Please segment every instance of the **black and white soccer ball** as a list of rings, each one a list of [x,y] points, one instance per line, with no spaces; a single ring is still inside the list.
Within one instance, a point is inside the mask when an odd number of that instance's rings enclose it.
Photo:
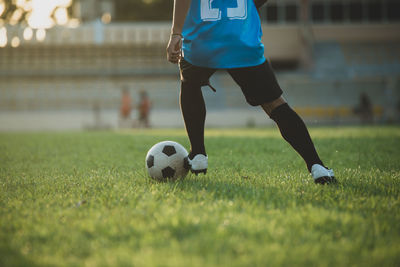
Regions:
[[[183,178],[187,175],[188,171],[185,161],[188,156],[188,152],[186,150],[183,146],[176,142],[170,141],[165,141],[155,144],[148,152],[146,158],[146,167],[149,174],[151,178],[161,181],[171,180],[175,180],[179,178]]]

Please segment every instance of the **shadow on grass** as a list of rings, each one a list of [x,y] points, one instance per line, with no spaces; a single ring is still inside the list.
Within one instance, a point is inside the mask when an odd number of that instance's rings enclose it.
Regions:
[[[277,207],[284,207],[297,198],[296,192],[292,190],[285,190],[281,187],[269,183],[261,185],[260,183],[252,183],[251,179],[241,182],[236,179],[232,180],[232,182],[221,180],[217,180],[207,177],[196,177],[190,176],[183,180],[167,183],[171,191],[183,191],[193,193],[189,195],[195,196],[194,197],[193,201],[200,201],[204,198],[211,198],[215,200],[238,200],[246,202],[255,202],[262,205]],[[205,191],[205,194],[200,193]]]
[[[39,265],[27,257],[23,255],[18,251],[11,248],[3,244],[4,245],[0,245],[0,266],[4,267],[11,266],[29,266],[34,267]],[[40,264],[40,266],[45,266],[46,265]]]
[[[324,208],[333,208],[337,210],[350,210],[355,211],[352,205],[347,204],[366,197],[376,196],[383,199],[399,194],[398,184],[395,180],[391,181],[386,180],[357,177],[342,177],[337,184],[323,185],[315,185],[310,177],[310,181],[303,180],[299,181],[295,178],[282,179],[278,177],[264,183],[252,178],[247,178],[242,181],[236,177],[231,180],[219,180],[204,176],[198,177],[190,176],[185,179],[175,182],[168,182],[169,190],[174,191],[185,191],[195,198],[189,199],[195,201],[200,201],[204,198],[211,198],[216,201],[221,200],[234,201],[238,203],[244,202],[251,203],[273,209],[283,209],[306,205],[312,204],[314,206]],[[365,206],[363,210],[370,208]]]

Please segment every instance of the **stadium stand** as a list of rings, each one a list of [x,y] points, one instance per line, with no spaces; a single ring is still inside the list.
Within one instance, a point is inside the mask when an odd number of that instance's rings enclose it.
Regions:
[[[352,111],[361,93],[366,92],[373,101],[376,121],[397,120],[397,115],[387,120],[386,111],[388,105],[393,111],[400,96],[400,25],[396,15],[387,12],[393,1],[380,1],[381,16],[372,12],[372,1],[363,1],[361,19],[353,6],[345,1],[309,1],[310,20],[302,21],[300,1],[288,1],[273,2],[259,11],[263,22],[263,40],[266,46],[266,55],[277,72],[279,80],[290,102],[307,121],[344,123],[358,121]],[[177,68],[165,60],[165,47],[169,37],[170,22],[115,23],[104,24],[94,19],[75,28],[55,27],[47,31],[44,41],[20,39],[20,43],[16,48],[9,45],[0,49],[0,108],[3,112],[20,111],[73,111],[91,112],[94,105],[99,105],[104,112],[117,113],[122,87],[128,87],[133,97],[137,96],[139,91],[144,89],[148,91],[156,113],[163,114],[174,111],[173,120],[180,120],[178,104],[179,80]],[[239,89],[226,74],[219,72],[211,79],[217,93],[204,89],[207,106],[210,111],[221,112],[237,109],[248,112],[254,110],[247,105]],[[22,35],[23,27],[6,25],[8,39]]]

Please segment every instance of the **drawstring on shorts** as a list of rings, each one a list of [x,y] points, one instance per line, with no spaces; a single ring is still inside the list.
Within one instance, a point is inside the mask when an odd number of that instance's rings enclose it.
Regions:
[[[209,86],[212,91],[216,92],[216,89],[212,86],[210,82],[208,80],[208,84],[207,82],[206,86]]]

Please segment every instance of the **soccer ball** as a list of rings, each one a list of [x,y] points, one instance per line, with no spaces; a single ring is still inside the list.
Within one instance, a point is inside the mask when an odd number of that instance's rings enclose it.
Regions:
[[[185,165],[185,160],[188,156],[188,153],[184,147],[178,143],[171,141],[165,141],[155,144],[148,152],[146,158],[146,167],[149,174],[151,178],[161,181],[171,180],[175,180],[179,178],[183,178],[188,174],[188,169]]]

